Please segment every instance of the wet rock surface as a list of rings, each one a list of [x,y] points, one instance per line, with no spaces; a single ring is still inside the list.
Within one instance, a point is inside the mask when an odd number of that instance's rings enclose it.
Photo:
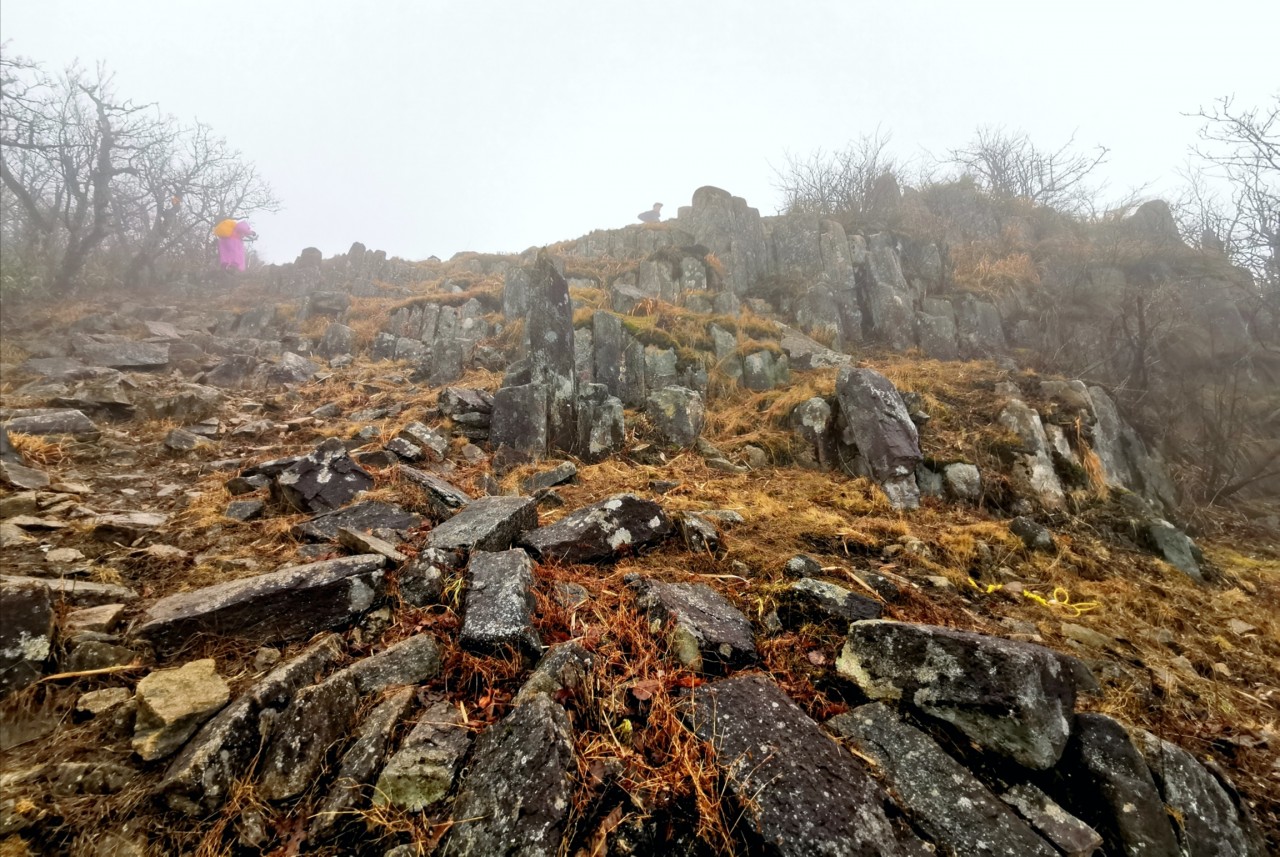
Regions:
[[[526,532],[519,542],[541,559],[572,563],[598,562],[611,560],[659,541],[672,532],[673,524],[666,512],[656,503],[631,494],[619,494],[571,513],[555,523]]]

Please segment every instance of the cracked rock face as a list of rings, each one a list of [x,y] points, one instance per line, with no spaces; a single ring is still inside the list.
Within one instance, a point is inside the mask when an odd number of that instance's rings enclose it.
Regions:
[[[744,675],[717,681],[696,690],[683,715],[686,723],[699,737],[711,743],[729,792],[733,795],[770,852],[785,857],[806,857],[817,854],[844,857],[893,857],[904,854],[883,809],[888,799],[862,764],[837,744],[769,679],[761,675]]]
[[[525,533],[520,543],[542,560],[553,560],[568,563],[582,563],[608,561],[661,540],[674,531],[671,519],[657,503],[629,494],[618,494],[569,514],[556,523]]]
[[[520,855],[524,857],[549,857],[558,853],[569,812],[576,766],[570,724],[563,708],[541,693],[515,708],[506,718],[490,727],[477,741],[468,773],[455,800],[452,817],[455,822],[444,841],[441,853],[450,857],[469,855]]]
[[[924,714],[952,724],[977,744],[1031,769],[1044,770],[1055,765],[1069,737],[1076,696],[1075,672],[1068,658],[1043,647],[938,627],[880,620],[853,623],[836,666],[838,672],[855,682],[871,699],[898,702]]]

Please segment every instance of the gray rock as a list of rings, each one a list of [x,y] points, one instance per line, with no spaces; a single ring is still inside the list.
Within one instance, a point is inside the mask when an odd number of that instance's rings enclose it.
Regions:
[[[601,461],[624,447],[626,434],[623,402],[618,398],[608,394],[607,388],[600,384],[580,383],[577,403],[578,433],[576,452],[580,460],[590,463]]]
[[[785,354],[776,354],[770,350],[759,350],[746,355],[742,358],[743,372],[742,382],[749,390],[762,391],[781,386],[790,379],[789,365]]]
[[[144,761],[153,761],[171,754],[190,738],[201,724],[215,714],[230,700],[229,685],[217,674],[215,663],[211,658],[187,663],[180,668],[154,671],[140,681],[136,689],[137,717],[132,747]]]
[[[1145,522],[1142,533],[1143,539],[1155,554],[1197,582],[1204,583],[1204,577],[1196,560],[1194,544],[1186,534],[1165,520],[1158,519]]]
[[[489,436],[496,461],[504,466],[539,460],[546,456],[548,447],[548,429],[547,420],[548,392],[545,385],[533,383],[502,388],[494,395],[493,412],[489,429]]]
[[[129,602],[138,599],[138,593],[126,587],[114,584],[101,584],[72,577],[54,578],[38,578],[10,575],[0,575],[0,586],[23,584],[36,584],[47,586],[55,599],[79,607],[85,607],[117,602]]]
[[[428,535],[427,546],[442,550],[487,551],[503,551],[510,547],[524,531],[534,528],[537,523],[536,501],[527,497],[482,497],[472,501],[455,515],[437,526]]]
[[[978,468],[974,465],[966,463],[954,463],[945,466],[942,471],[947,493],[954,499],[966,502],[976,503],[982,499],[982,484]]]
[[[255,520],[262,517],[265,512],[266,506],[265,501],[258,499],[231,501],[223,512],[226,517],[243,522]]]
[[[285,350],[277,363],[261,365],[254,373],[259,386],[272,387],[296,386],[307,383],[322,370],[319,365],[295,353]]]
[[[838,673],[852,680],[872,699],[900,702],[924,714],[952,724],[978,745],[1039,771],[1054,766],[1068,740],[1076,695],[1076,681],[1071,659],[1039,646],[945,628],[880,620],[853,623],[836,665]]]
[[[6,425],[0,423],[0,483],[25,491],[41,490],[47,487],[50,481],[48,475],[36,468],[29,466],[19,453],[12,447]]]
[[[137,404],[139,412],[147,418],[157,420],[171,420],[188,426],[217,415],[226,397],[221,391],[212,387],[196,384],[183,384],[176,392],[155,394],[140,398]]]
[[[799,554],[789,559],[784,566],[784,573],[790,577],[811,578],[822,574],[823,570],[821,565],[813,558],[803,554]]]
[[[868,256],[865,276],[858,282],[862,305],[865,311],[864,322],[874,338],[897,350],[905,350],[913,345],[914,320],[913,295],[901,269],[900,259],[892,236],[887,233],[870,235],[868,242]]]
[[[672,520],[657,503],[631,494],[618,494],[592,505],[576,510],[555,523],[526,532],[519,542],[541,560],[552,560],[567,563],[579,563],[611,561],[625,553],[634,551],[662,540],[673,531]]]
[[[842,421],[845,426],[843,437],[846,443],[855,445],[895,508],[915,508],[918,504],[918,491],[914,478],[915,469],[922,458],[918,441],[918,433],[896,389],[888,379],[873,370],[842,368],[839,373],[836,386]]]
[[[310,684],[341,656],[341,639],[327,633],[295,657],[277,666],[241,696],[208,721],[170,764],[157,790],[172,809],[192,815],[212,813],[221,807],[230,794],[234,782],[242,777],[259,751],[262,741],[269,739],[274,716],[288,704],[299,689]]]
[[[77,357],[85,363],[94,366],[104,366],[117,369],[157,369],[168,365],[170,357],[168,343],[120,341],[102,342],[86,339],[77,342],[74,349]]]
[[[433,429],[419,422],[411,422],[399,432],[398,437],[425,451],[429,451],[434,460],[442,460],[448,449],[448,440],[443,436]]]
[[[27,686],[43,675],[45,663],[51,654],[54,630],[54,614],[50,588],[42,582],[30,579],[20,580],[0,578],[0,697]]]
[[[366,696],[377,694],[394,685],[414,685],[421,684],[439,673],[441,665],[439,646],[429,634],[417,634],[399,642],[380,652],[356,662],[342,672],[352,680],[359,694]]]
[[[110,603],[73,610],[66,615],[63,622],[64,633],[71,635],[82,631],[110,633],[116,630],[123,618],[126,608],[124,604]]]
[[[175,452],[189,452],[198,448],[204,441],[200,436],[180,428],[175,428],[168,433],[162,443],[168,449]]]
[[[568,483],[576,480],[578,471],[576,465],[567,461],[557,464],[554,468],[536,473],[524,479],[521,483],[521,489],[528,494],[532,494],[540,490]]]
[[[343,755],[333,783],[311,822],[308,836],[314,840],[324,840],[336,833],[349,815],[369,802],[368,787],[373,781],[386,757],[393,731],[410,710],[415,697],[415,689],[406,687],[393,693],[377,705],[362,722],[353,744]]]
[[[127,688],[107,688],[102,690],[90,691],[80,696],[77,700],[75,708],[76,713],[89,717],[101,717],[109,714],[132,701],[133,695]]]
[[[356,349],[356,333],[351,327],[335,322],[330,322],[316,347],[316,352],[319,356],[329,359],[353,353]]]
[[[583,689],[592,669],[594,660],[593,655],[577,642],[571,641],[555,645],[547,651],[539,661],[535,669],[513,699],[513,705],[519,705],[527,701],[535,694],[545,694],[557,701],[562,694],[575,694]]]
[[[691,552],[716,556],[721,550],[722,545],[719,530],[711,520],[697,513],[685,512],[676,516],[675,521],[680,538]]]
[[[312,514],[335,510],[352,501],[360,492],[371,489],[374,483],[371,475],[360,467],[351,459],[345,446],[339,438],[329,438],[311,453],[303,457],[277,475],[270,489],[275,499],[298,511]]]
[[[26,409],[17,412],[5,422],[4,427],[8,433],[17,433],[33,435],[65,435],[85,440],[93,440],[100,436],[101,432],[94,422],[77,409]]]
[[[490,727],[477,741],[468,773],[461,785],[452,810],[453,824],[441,847],[443,857],[463,857],[467,855],[519,855],[523,857],[550,857],[559,853],[571,805],[576,767],[570,723],[563,709],[541,693],[513,710],[505,719]]]
[[[297,796],[310,786],[322,771],[333,750],[348,733],[359,704],[359,696],[353,679],[343,671],[335,674],[321,683],[300,690],[275,722],[272,737],[263,758],[261,780],[258,786],[259,796],[270,801],[282,800]]]
[[[491,414],[493,409],[493,396],[484,390],[468,388],[452,387],[445,387],[438,396],[438,408],[444,416],[454,417],[466,413]]]
[[[162,652],[172,651],[188,643],[193,635],[203,633],[253,639],[259,643],[306,638],[322,630],[344,626],[372,608],[381,599],[385,585],[382,555],[362,555],[288,567],[262,575],[226,582],[160,599],[147,611],[134,635],[153,644]]]
[[[849,365],[854,361],[850,355],[834,351],[809,337],[785,325],[778,325],[780,333],[779,345],[786,355],[789,367],[799,370],[822,369]],[[721,356],[717,348],[717,357]]]
[[[1031,518],[1020,516],[1010,521],[1009,526],[1010,532],[1017,536],[1029,550],[1052,552],[1056,549],[1052,535],[1048,529]]]
[[[421,526],[422,518],[397,506],[377,501],[365,501],[314,517],[295,526],[291,533],[297,538],[310,541],[336,541],[339,529],[347,529],[358,532],[370,532],[377,530],[408,531]]]
[[[453,572],[459,563],[456,556],[449,552],[431,548],[427,548],[400,570],[397,576],[401,601],[409,606],[422,607],[438,603],[443,595],[445,577]]]
[[[1007,790],[1001,797],[1029,825],[1067,857],[1092,857],[1102,845],[1102,838],[1088,825],[1069,814],[1040,789],[1029,783],[1021,783]]]
[[[751,829],[757,832],[769,853],[785,857],[897,857],[903,854],[883,807],[888,800],[863,765],[827,737],[821,728],[764,675],[746,675],[721,680],[696,689],[684,714],[685,723],[702,739],[711,742],[728,792],[735,798]]]
[[[1021,476],[1043,505],[1049,508],[1060,508],[1065,502],[1065,495],[1053,463],[1050,446],[1039,414],[1018,399],[1011,399],[998,418],[1000,424],[1020,438],[1024,451],[1018,456],[1014,472]]]
[[[1071,740],[1056,771],[1058,780],[1052,793],[1071,812],[1103,836],[1106,853],[1128,857],[1149,857],[1181,854],[1171,822],[1147,765],[1119,723],[1104,715],[1093,713],[1076,714]]]
[[[92,536],[97,540],[126,545],[132,545],[149,536],[168,522],[168,517],[162,514],[143,512],[122,512],[96,516],[88,520],[92,527]]]
[[[404,563],[408,558],[402,553],[390,542],[372,535],[358,532],[345,528],[339,528],[338,533],[338,540],[339,544],[357,554],[377,554],[382,556],[392,563]]]
[[[529,358],[532,383],[545,385],[546,393],[547,444],[549,448],[572,453],[576,448],[577,425],[575,407],[577,392],[575,365],[574,332],[572,323],[573,309],[569,296],[567,282],[558,270],[550,256],[543,249],[530,270],[529,289],[530,300],[527,321],[530,347]],[[498,407],[495,399],[495,421]]]
[[[473,551],[468,565],[468,584],[460,642],[465,648],[486,653],[496,653],[508,648],[535,658],[541,653],[542,643],[532,625],[532,614],[535,604],[532,591],[534,582],[532,561],[524,551],[513,549],[496,552]]]
[[[375,806],[389,805],[408,812],[419,812],[442,801],[452,788],[461,762],[471,743],[471,735],[462,719],[457,706],[444,701],[439,701],[430,705],[422,714],[418,722],[378,777],[374,797]]]
[[[1134,736],[1134,743],[1147,763],[1164,804],[1181,822],[1173,827],[1183,855],[1197,857],[1264,857],[1266,847],[1234,790],[1220,781],[1187,751],[1144,731],[1137,731]]]
[[[398,469],[399,474],[422,490],[431,513],[436,520],[442,520],[448,518],[471,502],[471,497],[460,489],[435,475],[401,464]]]
[[[701,672],[723,672],[753,663],[757,658],[750,621],[720,594],[704,584],[673,583],[640,579],[632,583],[638,594],[638,604],[647,614],[652,632],[656,634],[665,631],[671,651],[683,665]]]
[[[95,670],[127,665],[135,661],[138,656],[137,652],[129,648],[112,644],[102,640],[86,640],[75,645],[65,662],[64,671],[75,672]]]
[[[838,735],[850,741],[860,755],[873,761],[886,787],[913,822],[943,853],[998,857],[1058,857],[1058,851],[1038,835],[967,770],[946,754],[931,737],[899,721],[889,708],[878,702],[835,717],[826,725]]]
[[[701,393],[684,387],[668,386],[649,394],[646,403],[646,413],[663,442],[679,446],[691,446],[701,434],[705,419],[705,405]]]
[[[839,463],[836,438],[834,431],[835,421],[831,405],[822,397],[814,397],[794,407],[789,417],[791,428],[798,436],[812,445],[814,458],[819,466],[828,469],[834,469]]]
[[[794,627],[811,620],[826,621],[834,620],[845,623],[879,618],[883,612],[879,601],[855,593],[841,586],[807,576],[789,585],[783,595],[781,608],[778,613],[784,624]]]

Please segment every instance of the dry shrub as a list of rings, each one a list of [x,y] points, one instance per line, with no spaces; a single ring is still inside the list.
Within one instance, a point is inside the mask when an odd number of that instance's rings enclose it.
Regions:
[[[69,442],[64,440],[56,439],[55,436],[33,435],[22,433],[10,433],[9,439],[13,448],[23,455],[28,461],[40,466],[55,466],[60,464],[68,458]]]
[[[1040,274],[1030,254],[1023,252],[1001,253],[980,242],[972,243],[951,248],[949,255],[952,266],[950,274],[952,284],[957,291],[986,296],[993,296],[1034,288],[1040,284]]]

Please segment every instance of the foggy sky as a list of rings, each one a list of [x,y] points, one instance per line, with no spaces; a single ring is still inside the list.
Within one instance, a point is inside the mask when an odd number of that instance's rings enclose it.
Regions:
[[[704,183],[723,187],[771,215],[779,205],[775,172],[790,153],[839,148],[862,133],[888,131],[900,156],[938,155],[967,141],[981,124],[1024,130],[1043,148],[1067,141],[1113,149],[1104,172],[1114,195],[1149,182],[1154,194],[1171,189],[1199,123],[1182,115],[1229,93],[1252,107],[1280,88],[1280,2],[1195,2],[793,2],[657,0],[638,2],[337,2],[330,0],[264,0],[256,3],[6,0],[0,6],[0,35],[8,49],[56,69],[78,58],[88,67],[102,59],[115,71],[119,94],[156,103],[175,117],[204,120],[259,166],[285,205],[279,213],[255,218],[259,252],[269,261],[289,261],[306,245],[343,253],[354,239],[412,260],[469,250],[511,252],[626,224],[658,200],[670,216]]]

